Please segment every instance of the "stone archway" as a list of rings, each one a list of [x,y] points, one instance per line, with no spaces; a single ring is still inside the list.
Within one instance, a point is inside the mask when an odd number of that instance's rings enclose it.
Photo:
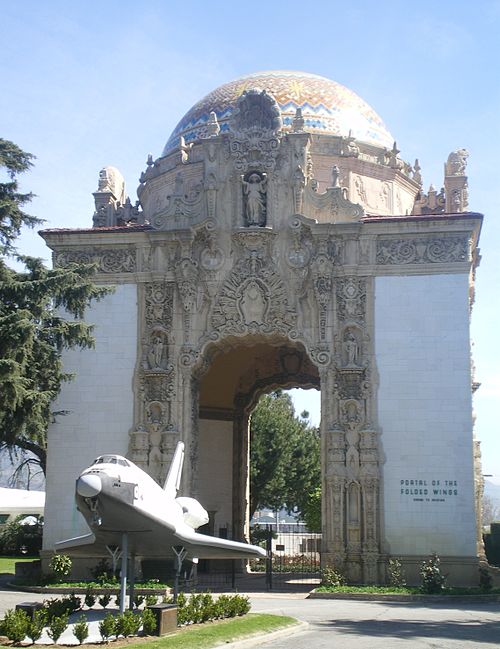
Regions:
[[[231,534],[234,538],[249,538],[249,416],[258,399],[262,394],[275,388],[320,388],[320,378],[317,368],[309,358],[303,345],[280,336],[249,335],[240,339],[228,337],[206,351],[207,360],[196,374],[199,414],[196,436],[198,467],[197,490],[202,493],[208,508],[212,513],[213,533]]]

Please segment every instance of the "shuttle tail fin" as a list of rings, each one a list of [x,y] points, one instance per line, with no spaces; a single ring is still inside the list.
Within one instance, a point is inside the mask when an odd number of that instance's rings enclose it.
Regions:
[[[184,457],[184,442],[179,441],[177,445],[171,465],[163,488],[166,493],[173,499],[175,498],[179,489],[182,472]]]

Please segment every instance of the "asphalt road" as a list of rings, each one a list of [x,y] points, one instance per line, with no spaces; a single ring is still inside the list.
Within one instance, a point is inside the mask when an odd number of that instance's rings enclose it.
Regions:
[[[252,611],[290,615],[310,624],[307,629],[290,636],[267,642],[260,640],[255,644],[263,649],[382,649],[487,649],[500,647],[500,602],[474,604],[456,603],[430,604],[426,603],[366,602],[347,600],[321,600],[305,599],[305,595],[277,594],[254,594],[250,595]],[[8,590],[0,586],[0,616],[21,601],[42,601],[45,596]]]
[[[308,629],[291,637],[258,643],[261,649],[278,649],[282,648],[305,649],[397,649],[487,649],[500,647],[500,603],[465,604],[461,603],[441,604],[385,602],[364,602],[348,600],[310,600],[276,596],[272,597],[252,597],[252,611],[279,613],[293,616],[310,624]]]

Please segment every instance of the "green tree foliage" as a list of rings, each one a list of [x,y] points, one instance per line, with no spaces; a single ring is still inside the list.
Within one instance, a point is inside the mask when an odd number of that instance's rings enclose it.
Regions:
[[[250,505],[252,515],[258,508],[269,507],[275,510],[285,507],[290,511],[296,507],[301,511],[305,508],[309,493],[313,492],[320,484],[320,445],[319,432],[315,427],[311,427],[305,419],[296,417],[291,396],[281,391],[276,391],[261,398],[251,416],[250,438]]]
[[[37,555],[41,548],[42,544],[42,536],[43,530],[42,519],[38,516],[34,524],[22,523],[26,519],[26,515],[20,515],[14,520],[5,525],[0,533],[0,553],[12,556],[18,556],[24,552],[29,555]]]
[[[93,346],[92,327],[82,321],[85,309],[93,300],[102,298],[110,289],[95,286],[92,280],[95,273],[94,265],[74,264],[67,268],[47,269],[41,259],[19,255],[14,247],[22,226],[33,227],[43,221],[24,212],[22,208],[31,200],[32,194],[19,193],[17,176],[30,168],[33,155],[24,152],[11,142],[0,138],[0,172],[5,172],[0,179],[6,178],[7,182],[0,182],[0,446],[32,452],[44,471],[46,463],[46,439],[47,427],[54,415],[50,406],[59,393],[63,382],[72,377],[63,371],[61,353],[64,348],[84,348]],[[17,271],[7,265],[9,257],[24,265],[24,270]]]
[[[321,533],[321,487],[317,486],[312,492],[308,494],[306,502],[301,511],[302,518],[306,525],[307,528],[310,532]]]

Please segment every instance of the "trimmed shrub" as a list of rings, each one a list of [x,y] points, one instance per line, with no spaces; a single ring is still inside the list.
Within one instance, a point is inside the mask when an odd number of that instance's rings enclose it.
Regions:
[[[61,581],[70,574],[72,566],[72,561],[70,557],[64,554],[58,555],[59,554],[54,554],[49,564],[49,567],[53,574],[56,581]]]
[[[240,595],[220,595],[215,601],[211,593],[207,592],[205,593],[191,595],[189,599],[182,593],[179,593],[177,603],[178,609],[177,618],[178,626],[201,623],[218,619],[229,618],[244,615],[250,611],[250,604],[248,598]]]
[[[109,604],[111,600],[111,595],[108,593],[104,594],[98,598],[98,602],[99,604],[102,608],[106,608]]]
[[[43,632],[43,629],[46,624],[47,620],[47,615],[45,609],[39,609],[34,611],[33,618],[29,620],[28,627],[26,635],[30,638],[33,644],[40,638]]]
[[[86,592],[84,602],[85,600],[85,605],[90,609],[95,605],[97,598],[95,593],[95,589],[91,587],[89,587]]]
[[[333,566],[327,566],[321,570],[321,579],[322,577],[321,585],[333,587],[341,586],[345,584],[345,579],[341,572]]]
[[[22,610],[15,610],[11,609],[6,612],[1,625],[3,633],[8,637],[8,639],[15,643],[20,643],[27,635],[29,623],[29,618],[26,612]]]
[[[103,641],[108,642],[110,637],[116,634],[116,620],[114,616],[109,612],[99,623],[99,631]]]
[[[56,644],[63,632],[67,629],[68,625],[68,614],[59,616],[53,617],[48,624],[47,632],[52,641]]]
[[[86,617],[83,613],[79,619],[74,625],[73,630],[73,634],[77,639],[80,645],[86,640],[89,634],[89,628]]]
[[[156,617],[154,613],[150,609],[146,608],[142,613],[142,621],[143,633],[146,635],[152,635],[156,633],[157,623]]]
[[[402,587],[406,586],[406,581],[404,571],[402,564],[400,560],[396,558],[390,558],[388,565],[388,577],[389,585],[396,587]]]
[[[124,637],[136,635],[140,628],[142,622],[140,613],[135,613],[131,611],[126,611],[115,618],[115,635]]]
[[[157,596],[152,594],[151,595],[147,595],[145,599],[146,606],[152,606],[156,604],[157,602]]]
[[[447,577],[441,573],[440,563],[440,559],[436,553],[433,553],[428,560],[422,562],[420,571],[421,581],[421,591],[427,594],[436,594],[441,592],[444,586]]]

